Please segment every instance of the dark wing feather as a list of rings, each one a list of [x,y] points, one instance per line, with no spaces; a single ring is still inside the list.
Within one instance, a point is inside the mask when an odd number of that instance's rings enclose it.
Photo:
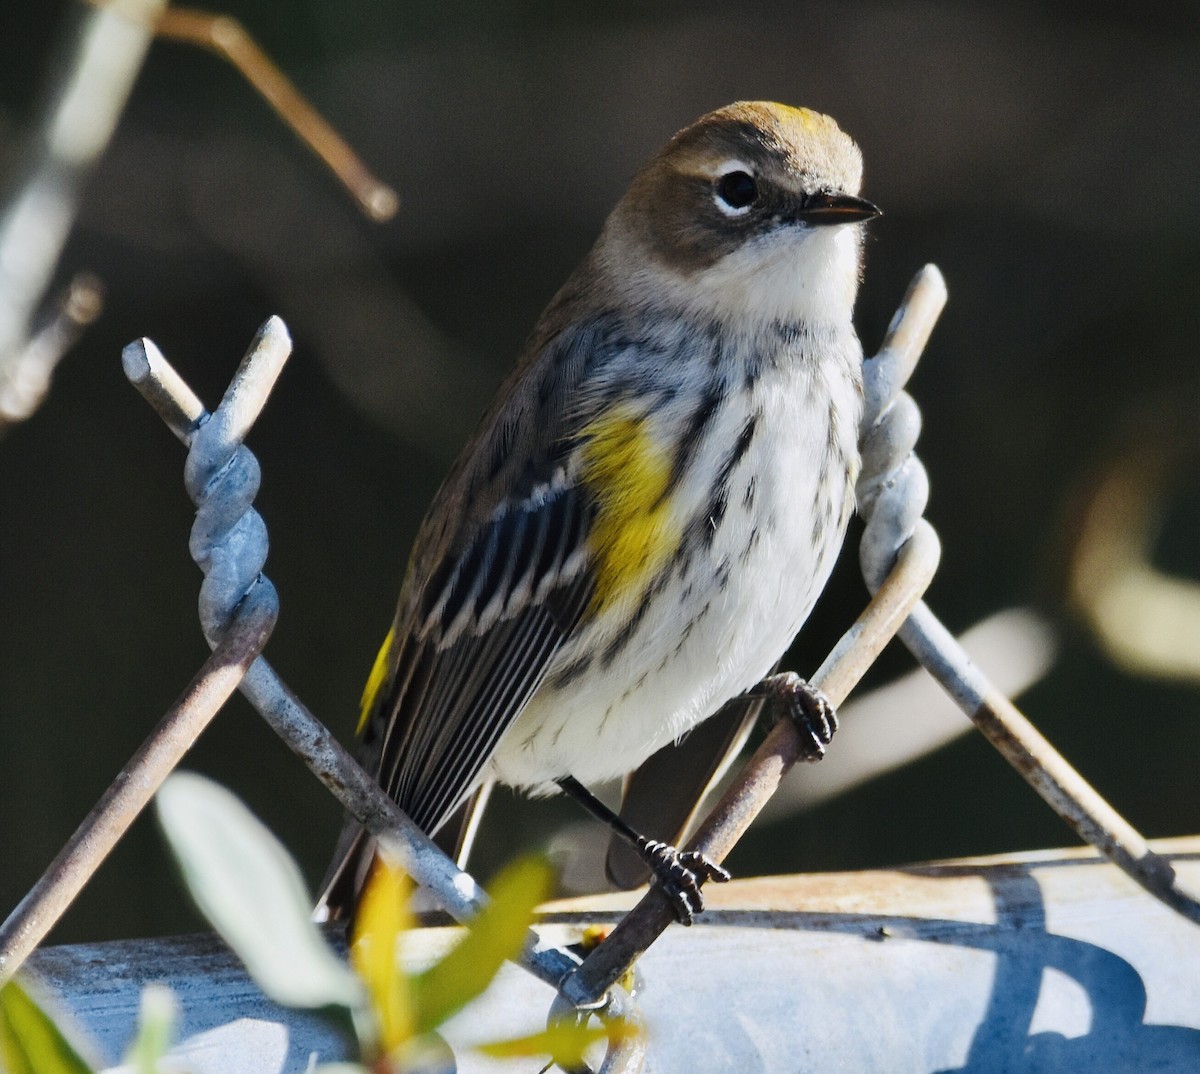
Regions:
[[[393,643],[386,659],[392,674],[371,703],[360,754],[363,763],[427,832],[436,829],[469,787],[544,676],[547,666],[588,606],[593,586],[585,556],[591,506],[583,492],[558,480],[539,485],[566,456],[573,431],[585,422],[578,386],[629,343],[620,317],[607,310],[589,310],[590,293],[568,281],[535,329],[525,353],[481,423],[480,439],[457,461],[430,509],[410,563],[409,582],[421,590],[403,594]],[[339,843],[320,902],[332,917],[347,913],[354,904],[374,853],[374,843],[350,820]],[[510,496],[493,511],[498,497]]]
[[[583,491],[560,481],[541,486],[521,502],[503,504],[447,568],[434,572],[435,592],[425,591],[419,606],[426,618],[402,641],[392,685],[371,725],[382,730],[382,742],[363,744],[379,757],[378,781],[420,827],[431,833],[453,812],[539,684],[553,656],[578,623],[593,590],[585,548],[589,504]]]

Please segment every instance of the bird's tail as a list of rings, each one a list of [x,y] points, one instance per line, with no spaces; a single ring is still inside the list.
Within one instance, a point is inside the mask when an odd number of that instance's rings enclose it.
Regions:
[[[321,885],[321,894],[312,913],[316,922],[351,920],[377,852],[377,840],[363,829],[357,820],[350,816],[342,829],[330,866]],[[483,812],[489,799],[493,784],[489,780],[477,788],[433,835],[434,842],[461,868],[465,868]]]
[[[313,912],[313,920],[318,922],[350,920],[376,854],[376,840],[351,817],[343,828],[331,864],[321,885],[321,892]]]

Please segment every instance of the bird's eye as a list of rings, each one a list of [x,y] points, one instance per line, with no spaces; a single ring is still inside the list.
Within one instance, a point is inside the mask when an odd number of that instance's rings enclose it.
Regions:
[[[745,171],[735,170],[722,175],[717,182],[716,191],[718,202],[723,211],[737,213],[744,212],[758,197],[758,187],[754,177]]]

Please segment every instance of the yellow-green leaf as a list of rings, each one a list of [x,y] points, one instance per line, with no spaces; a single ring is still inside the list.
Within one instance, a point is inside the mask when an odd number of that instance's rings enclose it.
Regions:
[[[138,1028],[136,1036],[125,1057],[125,1063],[134,1074],[158,1074],[160,1061],[165,1056],[171,1045],[179,1015],[178,1002],[170,989],[160,984],[150,984],[144,988],[141,995]]]
[[[387,1055],[408,1043],[414,1035],[413,1004],[409,980],[398,960],[398,941],[403,932],[414,927],[410,904],[411,881],[402,870],[380,858],[371,873],[358,906],[350,955],[353,966],[366,985],[378,1023],[381,1051]]]
[[[156,795],[157,812],[164,832],[188,889],[200,909],[244,964],[260,988],[276,1002],[290,1007],[313,1008],[336,1006],[354,1010],[364,1002],[360,984],[341,959],[335,955],[311,920],[311,901],[297,864],[276,837],[230,791],[195,773],[175,771]]]
[[[564,1070],[579,1069],[584,1065],[586,1051],[599,1041],[635,1031],[624,1023],[616,1022],[609,1026],[559,1022],[541,1031],[525,1037],[478,1045],[476,1050],[493,1058],[504,1059],[546,1056]]]
[[[424,1033],[434,1029],[486,989],[505,960],[515,956],[522,948],[537,905],[550,896],[553,884],[553,870],[543,858],[527,857],[512,863],[499,874],[491,886],[489,906],[469,925],[465,936],[446,957],[413,980],[417,1014],[417,1032]]]
[[[92,1074],[91,1068],[83,1060],[51,1019],[16,981],[10,981],[0,989],[0,1068],[8,1074]]]

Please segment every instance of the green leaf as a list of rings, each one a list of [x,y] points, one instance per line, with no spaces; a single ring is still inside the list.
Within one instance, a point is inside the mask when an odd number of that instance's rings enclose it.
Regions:
[[[92,1070],[67,1040],[51,1018],[41,1009],[20,984],[13,980],[0,988],[0,1068],[9,1074],[92,1074]]]
[[[141,995],[138,1032],[125,1057],[125,1063],[134,1074],[159,1074],[159,1063],[171,1046],[179,1014],[178,1003],[170,989],[162,985],[152,984],[144,988]]]
[[[176,772],[157,793],[157,814],[190,893],[203,914],[240,958],[255,981],[270,998],[285,1006],[304,1008],[336,1006],[354,1009],[364,1002],[361,986],[349,969],[333,954],[310,919],[311,902],[296,864],[279,841],[229,791],[196,774]]]
[[[515,956],[524,946],[536,906],[547,899],[553,887],[553,871],[543,858],[530,857],[518,860],[502,870],[491,886],[489,905],[468,927],[465,937],[446,957],[413,980],[417,1014],[417,1033],[425,1033],[434,1029],[486,989],[505,960]]]
[[[586,1051],[598,1042],[633,1030],[627,1028],[625,1023],[615,1022],[608,1026],[591,1026],[582,1023],[558,1022],[543,1030],[525,1037],[477,1045],[476,1050],[490,1057],[500,1059],[523,1058],[547,1056],[564,1070],[580,1069],[584,1064]]]

